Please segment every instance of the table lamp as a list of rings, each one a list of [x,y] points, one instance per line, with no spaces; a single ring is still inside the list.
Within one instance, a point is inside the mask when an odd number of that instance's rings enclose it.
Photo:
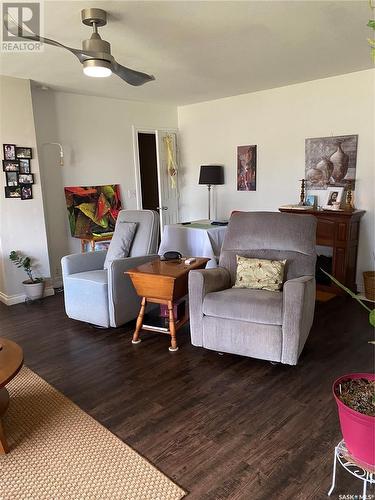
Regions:
[[[224,184],[224,176],[223,167],[219,165],[202,165],[200,168],[199,184],[203,184],[207,185],[208,189],[208,220],[212,219],[211,218],[211,185],[220,185]]]

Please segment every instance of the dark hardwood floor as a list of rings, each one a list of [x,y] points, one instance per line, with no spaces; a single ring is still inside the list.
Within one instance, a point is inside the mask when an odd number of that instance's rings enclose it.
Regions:
[[[341,439],[335,404],[331,395],[331,384],[338,375],[355,371],[372,371],[374,347],[367,343],[372,333],[364,310],[353,300],[341,297],[326,303],[317,304],[315,323],[297,368],[231,355],[224,355],[191,346],[187,327],[178,332],[180,351],[173,353],[168,352],[169,339],[152,333],[142,333],[143,342],[136,346],[131,344],[132,325],[114,330],[99,330],[67,318],[64,313],[63,299],[61,295],[45,299],[41,304],[6,307],[0,303],[0,335],[14,340],[23,347],[27,365],[154,464],[189,492],[190,499],[306,499],[325,498],[330,485],[334,445]],[[362,493],[361,483],[339,468],[336,489],[332,497]]]

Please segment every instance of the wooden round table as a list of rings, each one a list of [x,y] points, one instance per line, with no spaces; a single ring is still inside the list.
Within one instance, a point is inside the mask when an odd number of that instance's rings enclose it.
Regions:
[[[5,387],[5,385],[11,381],[19,371],[23,364],[23,352],[21,347],[14,342],[4,338],[0,338],[0,454],[8,453],[8,447],[1,419],[8,407],[9,403],[9,394]]]

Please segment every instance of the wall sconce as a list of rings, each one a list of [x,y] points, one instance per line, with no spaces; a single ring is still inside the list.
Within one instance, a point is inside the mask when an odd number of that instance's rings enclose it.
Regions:
[[[60,166],[64,166],[64,152],[61,144],[57,142],[47,142],[49,143],[44,143],[43,146],[48,145],[55,145],[59,147],[60,162]]]

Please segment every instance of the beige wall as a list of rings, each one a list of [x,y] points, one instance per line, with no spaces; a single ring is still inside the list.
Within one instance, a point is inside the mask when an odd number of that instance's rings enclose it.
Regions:
[[[120,184],[124,208],[136,208],[136,198],[131,196],[135,189],[135,170],[132,125],[148,129],[177,128],[177,110],[174,106],[87,96],[34,89],[33,99],[37,136],[40,158],[47,223],[52,276],[58,281],[60,274],[60,258],[69,253],[80,251],[79,240],[70,237],[64,194],[64,186],[80,186],[108,184],[116,183]],[[62,142],[65,155],[65,163],[63,167],[58,166],[59,159],[58,148],[44,144],[50,142]]]
[[[207,190],[204,186],[198,186],[199,165],[216,163],[225,165],[225,185],[217,187],[217,216],[226,218],[233,209],[246,210],[277,210],[280,205],[299,202],[299,181],[304,175],[305,138],[351,134],[359,134],[357,165],[357,185],[354,197],[356,206],[367,211],[362,223],[361,230],[358,264],[358,283],[361,283],[361,272],[373,268],[374,264],[374,137],[374,69],[320,80],[197,104],[179,107],[178,114],[182,161],[180,183],[182,189],[180,213],[182,220],[198,219],[206,216]],[[236,146],[256,143],[258,147],[258,180],[256,192],[236,192]]]
[[[44,212],[42,198],[37,146],[36,142],[31,94],[30,81],[0,76],[0,144],[8,143],[32,147],[34,157],[31,161],[32,172],[34,173],[33,200],[6,199],[4,194],[5,174],[1,173],[2,181],[0,189],[0,301],[10,304],[24,300],[22,281],[27,278],[23,271],[18,269],[9,261],[8,256],[11,250],[18,250],[32,257],[36,266],[36,273],[45,277],[50,277]]]

